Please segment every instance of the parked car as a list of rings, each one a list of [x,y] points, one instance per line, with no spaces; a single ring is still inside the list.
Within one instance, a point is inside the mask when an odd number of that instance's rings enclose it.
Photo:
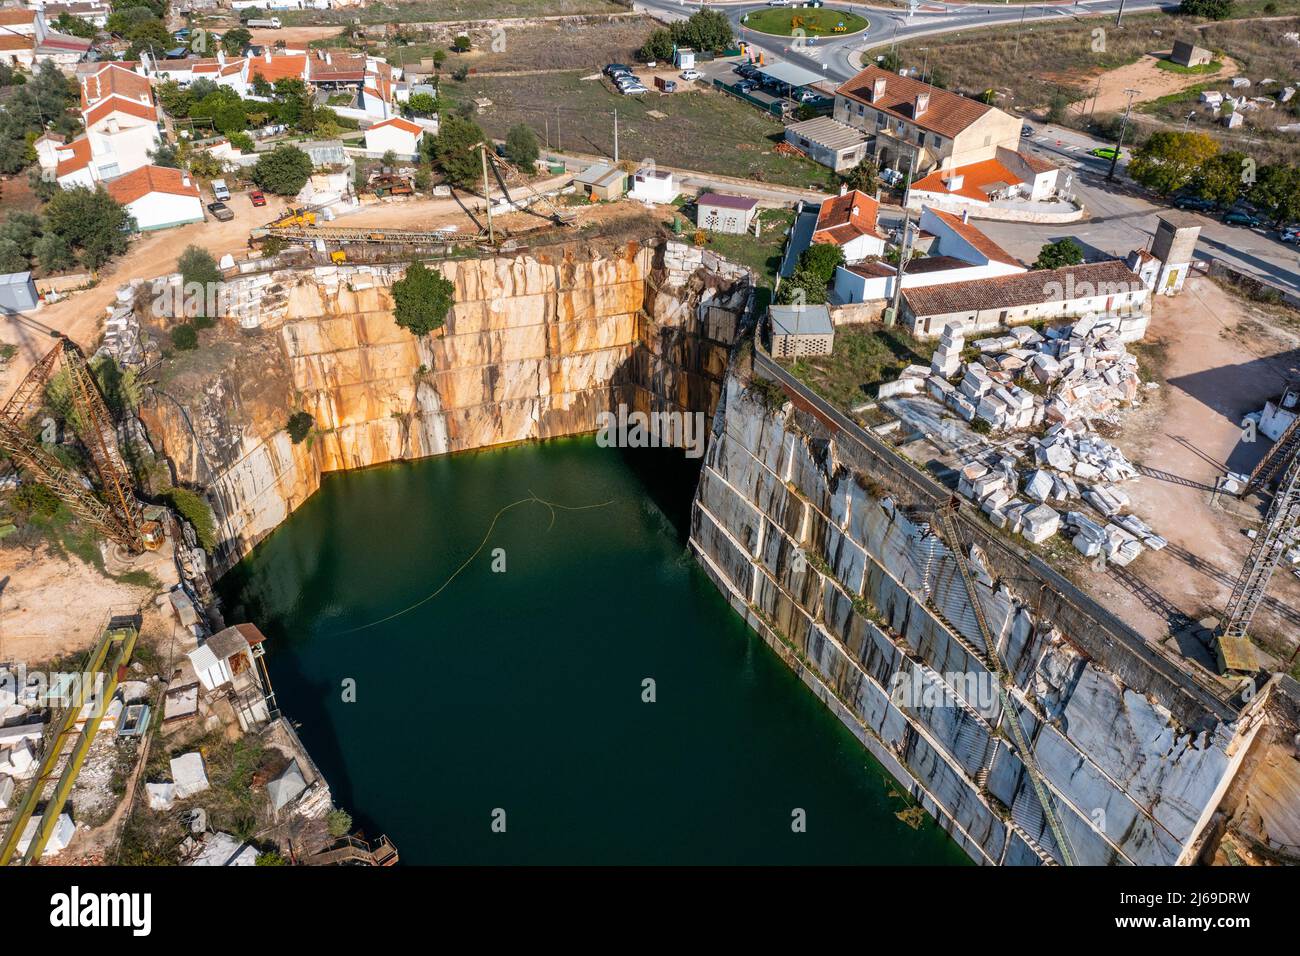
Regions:
[[[1088,155],[1108,160],[1114,159],[1119,152],[1115,147],[1098,147],[1089,151]]]
[[[1254,214],[1244,209],[1235,209],[1229,211],[1223,218],[1225,223],[1233,225],[1255,228],[1263,225],[1263,220]]]
[[[757,88],[757,84],[751,80],[743,80],[735,85],[735,88],[740,91],[748,93]]]
[[[254,189],[249,193],[250,201],[254,207],[260,207],[265,206],[267,201],[263,192],[259,189]]]
[[[615,63],[611,63],[606,66],[604,70],[605,74],[612,77],[616,73],[631,73],[630,69],[626,65]]]
[[[214,179],[211,184],[214,199],[220,202],[227,201],[232,197],[227,185],[223,179]]]
[[[646,68],[654,69],[658,67],[657,60],[650,60],[645,63]]]
[[[797,98],[800,103],[811,103],[816,101],[820,98],[818,94],[810,90],[804,90],[798,94]]]
[[[1032,136],[1034,132],[1034,128],[1028,124],[1023,124],[1020,134],[1021,138],[1026,138]]]
[[[650,92],[648,88],[638,83],[637,85],[629,86],[622,88],[621,92],[625,95],[638,95]]]
[[[700,71],[693,69],[687,69],[680,74],[681,79],[689,81],[699,80],[703,75]]]
[[[1198,196],[1187,194],[1175,196],[1174,201],[1175,208],[1185,210],[1203,212],[1209,212],[1215,210],[1217,204],[1213,201]]]
[[[766,5],[770,7],[786,7],[790,5],[790,0],[767,0]]]
[[[1300,244],[1300,226],[1293,226],[1282,229],[1279,234],[1280,241],[1295,244]]]
[[[219,201],[215,201],[207,205],[208,210],[218,221],[231,221],[234,217],[234,212],[223,202]]]
[[[757,68],[751,63],[745,62],[739,64],[733,68],[734,72],[745,78],[751,78],[757,74]]]

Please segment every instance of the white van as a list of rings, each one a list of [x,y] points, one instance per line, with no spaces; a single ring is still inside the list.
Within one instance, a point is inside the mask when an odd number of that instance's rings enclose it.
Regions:
[[[212,181],[212,190],[215,199],[219,201],[229,201],[231,197],[230,191],[223,179],[217,179]]]

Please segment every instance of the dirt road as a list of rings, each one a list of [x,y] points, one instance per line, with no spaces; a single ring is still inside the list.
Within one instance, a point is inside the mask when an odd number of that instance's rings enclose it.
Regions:
[[[1088,94],[1074,107],[1081,113],[1118,113],[1123,111],[1128,100],[1125,90],[1132,89],[1141,91],[1132,98],[1134,103],[1151,101],[1212,79],[1225,79],[1234,75],[1239,71],[1238,63],[1224,56],[1221,70],[1211,74],[1184,74],[1161,68],[1157,65],[1161,60],[1155,55],[1147,55],[1134,62],[1110,71],[1094,74],[1085,78],[1080,85]]]

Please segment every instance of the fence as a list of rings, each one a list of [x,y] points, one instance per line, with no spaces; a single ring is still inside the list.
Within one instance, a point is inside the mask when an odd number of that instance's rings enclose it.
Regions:
[[[781,101],[767,102],[738,89],[733,85],[715,78],[712,82],[715,89],[720,90],[746,102],[767,113],[779,121],[783,116]]]

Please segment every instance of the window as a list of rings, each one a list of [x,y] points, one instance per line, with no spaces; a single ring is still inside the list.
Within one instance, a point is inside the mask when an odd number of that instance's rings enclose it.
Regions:
[[[933,146],[936,148],[941,148],[943,144],[943,140],[941,136],[937,134],[933,134]]]
[[[99,167],[100,178],[105,179],[114,178],[120,175],[119,165],[116,163],[109,163]]]
[[[884,128],[887,124],[887,120],[884,114],[876,113],[876,124],[877,128]]]

